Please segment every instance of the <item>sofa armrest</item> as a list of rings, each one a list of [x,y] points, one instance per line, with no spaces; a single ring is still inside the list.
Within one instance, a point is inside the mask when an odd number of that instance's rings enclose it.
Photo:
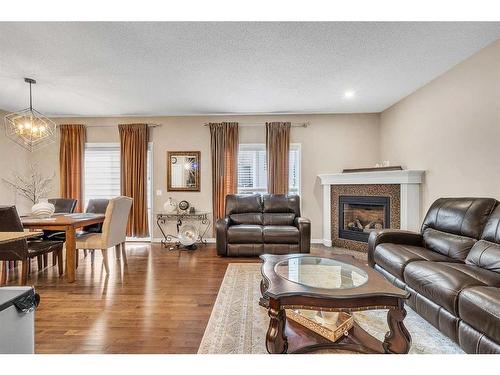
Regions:
[[[300,236],[300,244],[299,242],[300,253],[310,253],[311,231],[311,221],[304,217],[296,217],[294,221],[295,226],[298,228]]]
[[[230,224],[230,220],[227,216],[226,218],[222,218],[217,220],[216,225],[216,244],[217,254],[220,256],[227,256],[227,231]]]
[[[371,232],[368,241],[368,262],[371,267],[375,266],[374,257],[374,252],[376,248],[379,244],[386,243],[403,244],[415,246],[422,246],[423,242],[422,236],[420,233],[403,230],[389,229],[382,230],[376,231]]]

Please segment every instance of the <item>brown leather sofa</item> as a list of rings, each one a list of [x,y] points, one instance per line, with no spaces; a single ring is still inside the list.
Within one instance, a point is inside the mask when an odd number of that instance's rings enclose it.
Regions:
[[[371,233],[369,240],[369,264],[381,273],[395,285],[409,291],[411,296],[407,304],[442,332],[455,341],[468,353],[500,353],[500,207],[495,199],[485,198],[441,198],[433,203],[424,220],[420,233],[396,230],[387,230]]]
[[[216,222],[216,243],[218,256],[257,256],[264,253],[277,254],[300,253],[310,253],[310,220],[300,217],[300,197],[296,195],[260,194],[252,195],[226,195],[225,217]]]

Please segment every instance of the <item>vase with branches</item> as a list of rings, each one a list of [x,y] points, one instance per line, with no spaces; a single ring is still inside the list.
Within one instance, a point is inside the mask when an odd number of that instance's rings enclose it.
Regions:
[[[7,184],[22,196],[30,201],[33,205],[39,202],[41,198],[46,198],[51,191],[51,183],[55,176],[54,172],[51,176],[44,176],[40,171],[37,164],[30,164],[29,167],[28,174],[24,176],[16,172],[13,172],[13,178],[10,180],[3,178],[3,182]]]

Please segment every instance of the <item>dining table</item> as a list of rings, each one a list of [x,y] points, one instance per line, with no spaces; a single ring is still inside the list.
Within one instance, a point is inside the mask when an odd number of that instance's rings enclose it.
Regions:
[[[30,216],[21,217],[22,224],[25,229],[40,230],[61,231],[65,232],[65,245],[66,259],[65,274],[66,280],[70,283],[75,282],[76,266],[76,230],[85,226],[102,223],[104,222],[105,214],[83,213],[73,213],[71,214],[55,214],[47,218],[42,218]]]
[[[7,232],[0,232],[0,244],[4,244],[15,241],[25,239],[36,237],[43,235],[43,232],[39,231],[35,231],[23,230],[25,231]],[[8,261],[0,261],[0,285],[5,285],[7,278],[7,273]]]
[[[23,239],[26,239],[43,235],[43,231],[28,231],[27,230],[20,232],[21,231],[13,232],[0,232],[0,244],[8,243],[11,242]]]

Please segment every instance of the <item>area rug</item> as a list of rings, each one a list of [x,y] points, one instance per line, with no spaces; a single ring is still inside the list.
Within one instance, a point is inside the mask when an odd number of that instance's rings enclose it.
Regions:
[[[267,353],[265,346],[265,337],[269,321],[266,310],[259,305],[260,291],[259,286],[261,278],[260,271],[260,264],[249,263],[245,264],[233,264],[229,264],[198,351],[199,354],[262,354]],[[463,353],[461,348],[408,307],[406,307],[407,313],[405,324],[412,337],[412,345],[409,353],[428,354],[454,354]],[[388,330],[386,319],[387,310],[376,310],[354,313],[354,317],[360,326],[381,341]]]

